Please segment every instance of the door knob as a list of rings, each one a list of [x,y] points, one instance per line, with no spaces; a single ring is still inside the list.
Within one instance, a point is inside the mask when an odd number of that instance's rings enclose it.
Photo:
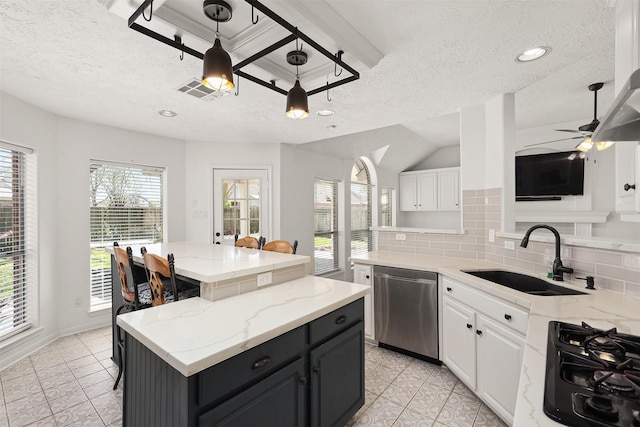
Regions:
[[[629,191],[631,189],[635,189],[636,187],[636,185],[634,184],[631,185],[627,183],[625,183],[623,188],[624,188],[625,191]]]
[[[482,335],[482,331],[480,330],[476,330],[476,334],[480,336]]]
[[[470,329],[472,328],[472,325],[467,323],[466,326],[469,330]]]

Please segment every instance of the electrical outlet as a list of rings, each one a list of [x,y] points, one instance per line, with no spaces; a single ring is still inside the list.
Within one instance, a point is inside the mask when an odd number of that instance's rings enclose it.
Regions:
[[[504,243],[504,248],[512,250],[516,249],[515,248],[515,242],[510,240],[505,240]]]
[[[489,242],[495,242],[495,229],[489,229],[489,237],[488,235]]]
[[[402,241],[406,240],[406,234],[396,234],[396,240],[398,240]]]
[[[257,277],[257,286],[259,287],[268,285],[272,283],[272,272],[265,272],[267,273],[258,274]]]

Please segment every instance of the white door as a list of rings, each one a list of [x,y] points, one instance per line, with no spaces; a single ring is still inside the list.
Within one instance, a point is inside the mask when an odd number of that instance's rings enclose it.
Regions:
[[[437,209],[437,173],[433,172],[428,172],[426,173],[421,173],[417,175],[418,183],[418,205],[417,209],[421,211],[433,211]]]
[[[443,298],[443,329],[443,352],[443,361],[447,367],[466,383],[471,388],[475,390],[476,386],[476,343],[475,320],[475,312],[469,308],[445,296]]]
[[[477,390],[480,397],[499,415],[511,425],[513,422],[520,375],[522,366],[525,341],[524,337],[500,325],[496,322],[483,316],[478,315],[476,329],[481,332],[477,337]]]
[[[236,233],[241,238],[246,236],[263,237],[268,241],[270,240],[269,217],[269,200],[268,171],[263,169],[253,170],[243,170],[215,169],[213,175],[213,243],[234,245]]]
[[[375,339],[374,326],[374,318],[373,289],[372,285],[373,281],[373,267],[370,265],[354,264],[354,283],[370,286],[372,290],[370,294],[365,295],[364,300],[364,330],[365,338],[373,341]]]
[[[455,170],[453,171],[442,172],[438,173],[438,210],[459,210],[459,172]]]
[[[417,208],[417,179],[415,174],[400,174],[399,179],[399,188],[400,210],[403,211],[415,211]]]

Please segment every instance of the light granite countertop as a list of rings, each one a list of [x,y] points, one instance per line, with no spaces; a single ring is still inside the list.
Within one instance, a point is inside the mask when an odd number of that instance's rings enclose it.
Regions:
[[[204,283],[211,283],[275,270],[283,268],[307,264],[310,260],[309,256],[296,255],[238,247],[198,242],[170,242],[144,245],[148,252],[165,257],[170,253],[174,253],[176,274],[194,279]],[[141,263],[143,262],[140,250],[143,245],[131,245],[134,261]],[[106,252],[113,253],[113,249],[108,247]]]
[[[486,261],[447,257],[429,256],[387,252],[371,252],[364,255],[351,258],[352,262],[371,265],[381,265],[433,271],[461,282],[524,308],[530,313],[514,421],[514,426],[561,426],[543,413],[543,404],[548,326],[549,321],[559,321],[578,324],[583,320],[595,328],[606,329],[616,327],[621,332],[640,335],[640,299],[601,289],[590,291],[584,290],[584,282],[552,282],[556,284],[591,293],[586,295],[570,296],[533,296],[504,287],[462,272],[459,270],[488,269],[501,269],[535,275],[502,265]]]
[[[198,297],[117,316],[117,324],[185,376],[190,376],[240,353],[325,315],[370,293],[370,287],[346,282],[312,276],[306,276],[300,279],[212,302]]]

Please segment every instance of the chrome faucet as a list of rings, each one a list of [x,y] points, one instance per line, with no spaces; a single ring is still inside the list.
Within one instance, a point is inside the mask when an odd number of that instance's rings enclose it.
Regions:
[[[555,228],[548,225],[543,224],[539,224],[531,227],[527,230],[524,237],[521,242],[520,247],[526,248],[528,244],[531,232],[537,229],[542,228],[546,229],[550,231],[554,234],[555,238],[555,258],[553,264],[552,270],[553,274],[552,279],[558,281],[563,281],[563,274],[566,273],[570,274],[574,272],[572,268],[563,266],[562,261],[560,257],[561,252],[560,247],[560,236],[558,232]]]

